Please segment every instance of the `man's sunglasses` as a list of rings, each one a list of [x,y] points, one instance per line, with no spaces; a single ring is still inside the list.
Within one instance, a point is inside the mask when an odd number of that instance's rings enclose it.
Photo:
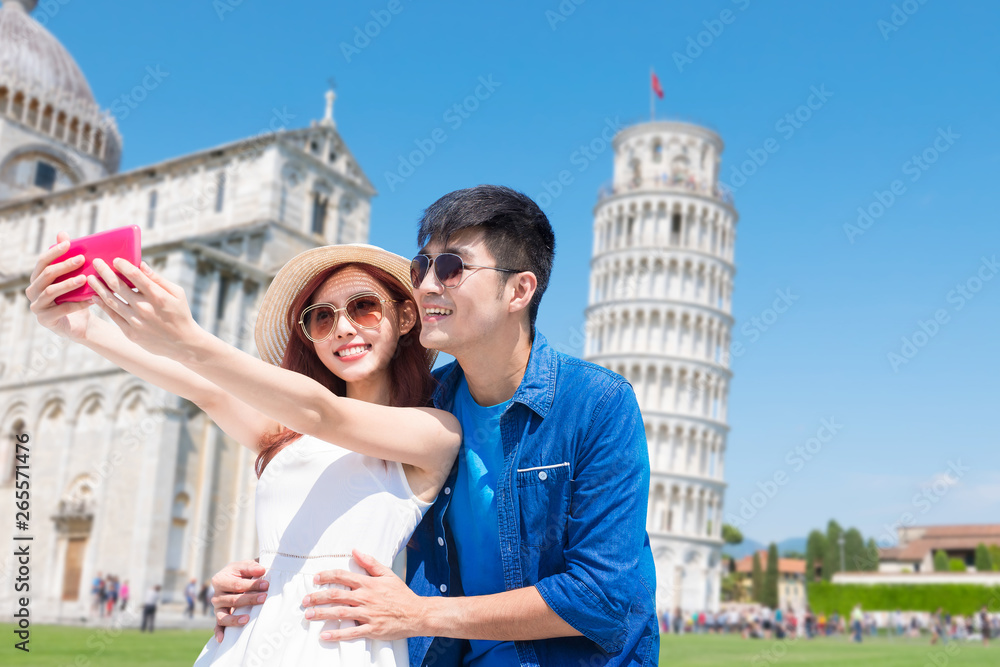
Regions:
[[[398,303],[400,300],[383,299],[376,293],[361,293],[351,297],[343,308],[336,308],[333,304],[325,303],[314,304],[304,309],[299,319],[299,323],[308,339],[314,342],[320,342],[330,337],[335,329],[339,312],[344,311],[349,321],[358,327],[366,329],[374,329],[380,325],[384,316],[383,303]]]
[[[519,273],[524,270],[518,270],[469,264],[465,263],[461,256],[451,253],[439,253],[434,255],[422,254],[415,256],[411,262],[411,281],[414,288],[418,287],[423,281],[432,266],[437,280],[446,288],[455,288],[461,285],[468,276],[463,276],[466,269],[486,269],[509,273]]]

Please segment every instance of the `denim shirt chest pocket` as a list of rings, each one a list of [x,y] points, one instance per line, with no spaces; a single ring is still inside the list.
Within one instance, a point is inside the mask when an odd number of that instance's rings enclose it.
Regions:
[[[568,461],[552,464],[518,468],[516,472],[517,489],[520,507],[521,539],[522,545],[543,550],[562,545],[565,537],[566,522],[571,498],[571,469]]]

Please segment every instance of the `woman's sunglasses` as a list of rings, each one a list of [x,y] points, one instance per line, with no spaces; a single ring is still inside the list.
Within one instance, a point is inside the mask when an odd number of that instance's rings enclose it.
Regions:
[[[523,270],[518,270],[467,264],[459,255],[451,253],[441,253],[433,255],[421,254],[414,257],[411,263],[411,281],[414,288],[418,287],[423,281],[432,266],[437,280],[446,288],[455,288],[461,285],[467,276],[462,277],[466,269],[486,269],[510,273],[519,273]]]
[[[360,293],[350,298],[343,308],[336,308],[333,304],[325,303],[314,304],[303,310],[299,322],[306,337],[315,342],[320,342],[330,337],[335,329],[339,312],[343,310],[349,321],[358,327],[366,329],[374,329],[380,325],[384,316],[383,303],[397,303],[401,300],[383,299],[376,293]]]

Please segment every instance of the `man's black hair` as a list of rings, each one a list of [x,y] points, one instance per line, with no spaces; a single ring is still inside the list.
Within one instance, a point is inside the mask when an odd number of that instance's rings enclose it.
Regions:
[[[449,239],[460,232],[475,229],[482,230],[486,247],[495,259],[497,267],[533,272],[537,279],[537,288],[529,307],[529,321],[533,330],[540,301],[548,285],[554,257],[555,237],[547,217],[531,198],[508,187],[493,185],[482,185],[447,193],[426,209],[419,224],[418,244],[421,248],[434,239],[446,245]],[[501,289],[512,274],[498,273]]]

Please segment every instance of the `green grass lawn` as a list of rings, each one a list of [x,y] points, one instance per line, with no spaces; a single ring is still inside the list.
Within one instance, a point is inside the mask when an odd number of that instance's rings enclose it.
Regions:
[[[912,640],[866,639],[862,645],[856,645],[843,638],[783,642],[762,640],[744,640],[737,636],[713,635],[665,636],[661,638],[660,666],[684,665],[719,666],[746,665],[764,667],[772,665],[788,666],[915,667],[980,667],[1000,665],[1000,643],[984,649],[980,643],[950,644],[951,652],[947,654],[942,646],[930,646],[928,639]],[[165,667],[191,665],[210,635],[208,630],[160,630],[151,635],[129,630],[51,626],[32,626],[30,652],[24,653],[13,648],[16,639],[11,625],[0,625],[0,635],[5,639],[0,652],[0,665],[26,665],[52,667],[133,666]]]
[[[994,642],[985,649],[981,643],[962,643],[950,642],[947,650],[939,644],[931,647],[929,638],[907,639],[865,638],[861,645],[854,644],[844,637],[786,641],[764,640],[744,640],[737,635],[662,635],[661,639],[660,666],[712,666],[749,665],[753,667],[765,667],[773,665],[788,667],[803,665],[817,666],[888,667],[974,667],[1000,665],[1000,645]]]
[[[0,636],[4,639],[0,650],[0,665],[8,666],[23,665],[54,667],[137,667],[171,667],[192,664],[211,634],[211,630],[157,630],[154,634],[141,633],[136,629],[94,628],[32,625],[28,654],[13,647],[16,640],[13,625],[0,625]]]

